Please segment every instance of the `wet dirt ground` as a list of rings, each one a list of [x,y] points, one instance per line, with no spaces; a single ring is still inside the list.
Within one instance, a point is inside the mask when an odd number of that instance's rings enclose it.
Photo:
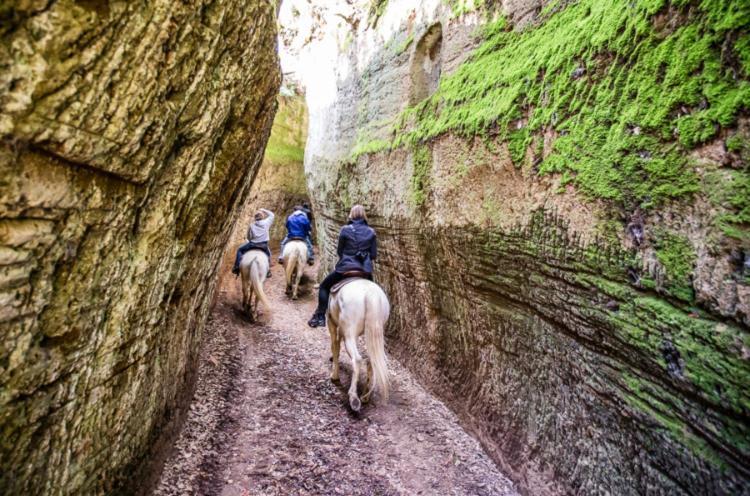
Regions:
[[[221,289],[206,331],[196,392],[184,426],[165,465],[154,495],[194,494],[232,496],[273,495],[516,495],[512,483],[500,472],[475,439],[463,430],[454,414],[418,384],[403,367],[392,358],[389,362],[392,393],[387,405],[375,398],[356,415],[349,410],[346,391],[350,376],[349,358],[342,349],[341,385],[329,380],[330,346],[327,328],[310,329],[305,323],[314,309],[316,292],[310,279],[301,290],[299,301],[292,302],[285,296],[283,270],[274,262],[272,278],[266,281],[266,291],[273,306],[273,315],[263,315],[258,323],[251,323],[240,310],[239,281],[232,278]],[[307,267],[304,272],[313,278],[318,267]]]

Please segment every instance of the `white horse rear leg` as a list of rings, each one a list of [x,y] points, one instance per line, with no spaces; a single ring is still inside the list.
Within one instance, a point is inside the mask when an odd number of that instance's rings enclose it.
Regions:
[[[349,397],[350,405],[353,411],[358,412],[361,407],[361,402],[357,393],[357,388],[359,376],[359,370],[362,360],[357,348],[356,337],[352,337],[349,333],[345,333],[346,337],[345,344],[346,349],[352,360],[352,376],[349,391]]]
[[[328,324],[331,342],[332,364],[331,374],[330,377],[332,381],[339,381],[339,366],[340,346],[340,342],[336,324],[331,320],[329,315]]]
[[[241,302],[243,311],[248,313],[248,290],[249,282],[245,280],[244,274],[243,273],[242,280],[242,300]]]
[[[298,292],[299,286],[303,272],[303,265],[301,261],[298,261],[298,266],[295,272],[295,280],[292,299],[297,301],[298,297]]]
[[[367,363],[367,381],[365,391],[361,399],[364,404],[369,402],[372,390],[373,373],[372,364],[368,358]]]
[[[249,318],[253,321],[257,318],[258,297],[254,288],[251,283],[249,294],[248,304],[249,310]]]

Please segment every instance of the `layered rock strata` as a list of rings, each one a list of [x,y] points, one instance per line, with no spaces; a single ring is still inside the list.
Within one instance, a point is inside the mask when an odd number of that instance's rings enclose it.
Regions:
[[[744,494],[750,486],[750,333],[750,247],[748,207],[748,55],[747,6],[741,1],[712,6],[680,2],[455,2],[393,0],[337,4],[316,11],[325,28],[301,34],[309,43],[300,49],[317,60],[317,71],[302,69],[311,119],[305,165],[327,266],[335,260],[335,238],[351,203],[364,203],[381,241],[377,277],[394,306],[388,333],[389,349],[448,401],[517,483],[530,494]]]
[[[264,1],[104,2],[62,0],[1,3],[0,12],[0,264],[0,494],[110,494],[133,489],[143,481],[143,460],[165,440],[181,416],[180,407],[191,391],[199,342],[214,288],[215,275],[238,208],[260,164],[274,114],[279,83],[274,6]]]

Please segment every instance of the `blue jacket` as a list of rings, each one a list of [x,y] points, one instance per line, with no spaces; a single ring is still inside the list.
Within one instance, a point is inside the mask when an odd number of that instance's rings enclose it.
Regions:
[[[352,271],[362,271],[371,274],[373,270],[372,261],[377,258],[377,244],[375,231],[362,219],[357,219],[342,228],[339,236],[337,252],[339,256],[339,260],[335,267],[335,271],[341,273]]]
[[[303,212],[298,210],[287,217],[286,226],[289,238],[305,238],[309,236],[311,229],[311,225],[306,214]]]

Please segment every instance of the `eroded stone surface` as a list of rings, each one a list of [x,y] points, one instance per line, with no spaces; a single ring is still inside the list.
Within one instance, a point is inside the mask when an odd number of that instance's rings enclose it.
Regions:
[[[270,129],[279,82],[273,6],[266,2],[58,2],[23,2],[15,7],[1,7],[0,80],[0,287],[2,339],[0,343],[0,492],[7,494],[103,493],[139,484],[141,463],[153,441],[165,436],[180,414],[181,399],[190,392],[197,347],[212,295],[215,274],[238,204],[247,194]]]

